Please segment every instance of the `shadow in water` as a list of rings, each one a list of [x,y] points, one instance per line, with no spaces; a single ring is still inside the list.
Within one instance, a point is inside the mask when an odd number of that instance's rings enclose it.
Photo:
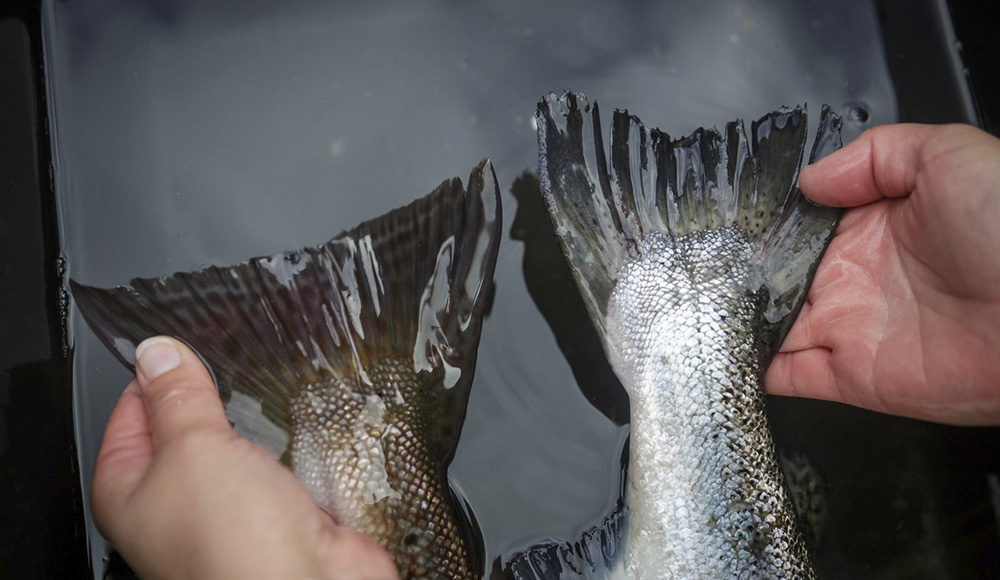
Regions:
[[[517,201],[517,211],[510,228],[510,238],[524,243],[523,273],[529,294],[554,334],[559,348],[569,364],[580,389],[589,402],[618,426],[629,422],[629,409],[627,396],[606,358],[599,338],[590,321],[588,313],[565,261],[542,198],[537,177],[527,170],[513,182],[511,192]]]

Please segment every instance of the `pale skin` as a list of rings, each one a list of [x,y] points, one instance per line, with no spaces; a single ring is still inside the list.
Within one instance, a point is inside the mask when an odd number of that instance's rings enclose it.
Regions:
[[[869,130],[852,143],[802,172],[799,183],[807,196],[820,204],[849,207],[820,266],[806,303],[764,379],[768,392],[844,402],[877,411],[954,424],[1000,424],[1000,140],[967,126],[894,125]],[[94,521],[144,579],[393,579],[399,576],[386,551],[364,536],[335,524],[314,502],[293,475],[261,449],[232,432],[209,374],[194,353],[177,341],[157,336],[139,347],[136,379],[129,384],[111,415],[96,464],[92,495]]]
[[[764,379],[769,393],[833,400],[892,414],[952,424],[983,425],[1000,424],[1000,140],[969,126],[890,125],[868,130],[848,146],[802,171],[799,182],[804,193],[818,204],[849,207],[817,271],[807,301]]]
[[[91,497],[95,523],[143,579],[234,579],[388,580],[399,578],[393,562],[381,547],[361,534],[338,525],[314,503],[302,483],[261,448],[237,436],[228,423],[211,377],[195,354],[178,341],[158,336],[143,343],[138,350],[137,376],[125,390],[112,413],[97,459]]]

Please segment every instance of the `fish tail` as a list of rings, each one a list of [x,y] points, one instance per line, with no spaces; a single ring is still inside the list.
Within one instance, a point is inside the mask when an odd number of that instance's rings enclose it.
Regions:
[[[426,197],[344,232],[323,245],[252,259],[230,267],[212,267],[150,279],[136,279],[110,290],[70,282],[76,305],[98,338],[131,370],[137,344],[151,335],[170,335],[185,341],[203,357],[214,375],[231,421],[240,433],[282,458],[291,434],[289,401],[299,387],[338,377],[362,393],[372,385],[372,366],[385,356],[411,361],[416,372],[440,373],[460,423],[475,363],[483,310],[492,281],[501,230],[501,208],[492,164],[485,160],[472,170],[466,189],[458,177],[446,180]]]
[[[798,190],[797,179],[806,146],[806,110],[800,107],[779,109],[752,123],[749,137],[741,120],[727,123],[722,131],[702,128],[678,140],[657,129],[649,130],[638,118],[621,109],[613,112],[608,152],[604,142],[598,104],[589,102],[582,93],[544,96],[537,106],[540,185],[556,232],[593,320],[602,334],[608,301],[623,265],[640,251],[642,240],[653,231],[678,238],[698,231],[737,227],[756,245],[760,271],[771,298],[765,315],[772,322],[781,321],[778,335],[783,336],[803,300],[814,271],[838,223],[840,211],[811,204]],[[810,157],[811,162],[839,148],[841,119],[827,106],[823,106]]]
[[[563,578],[575,578],[600,580],[615,577],[609,573],[622,565],[622,555],[627,518],[627,512],[623,505],[618,505],[598,524],[586,530],[577,540],[572,542],[554,539],[533,545],[527,549],[513,554],[503,559],[501,577],[516,580],[559,580]]]

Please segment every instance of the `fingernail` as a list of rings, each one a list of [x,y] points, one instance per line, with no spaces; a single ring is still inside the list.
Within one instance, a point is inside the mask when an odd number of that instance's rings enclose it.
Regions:
[[[174,341],[165,337],[159,336],[144,340],[136,349],[136,359],[137,365],[147,380],[152,380],[178,367],[181,362],[180,352]]]
[[[798,177],[798,183],[801,188],[803,180],[807,182],[813,179],[811,176],[815,171],[815,164],[810,164],[800,170]]]

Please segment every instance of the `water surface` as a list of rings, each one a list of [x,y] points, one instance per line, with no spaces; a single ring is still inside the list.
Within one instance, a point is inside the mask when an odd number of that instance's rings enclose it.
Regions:
[[[572,538],[599,521],[618,501],[628,405],[602,357],[556,248],[537,196],[534,106],[541,93],[573,88],[610,108],[625,107],[675,136],[738,117],[755,118],[779,106],[806,103],[816,112],[824,101],[848,113],[846,140],[868,125],[895,121],[896,110],[873,8],[868,1],[600,2],[394,2],[368,3],[160,0],[50,0],[44,4],[47,69],[61,233],[70,276],[83,283],[103,286],[312,245],[428,192],[448,176],[464,176],[483,156],[492,159],[504,191],[505,236],[497,266],[495,299],[484,329],[469,411],[450,477],[466,494],[482,527],[488,562],[546,538]],[[905,533],[931,543],[942,528],[911,522],[910,511],[936,513],[897,484],[905,479],[933,501],[949,490],[949,483],[929,482],[927,456],[940,450],[932,428],[821,404],[781,401],[776,404],[778,439],[813,458],[829,482],[830,521],[816,554],[831,578],[886,569],[911,552]],[[71,319],[77,433],[84,486],[88,485],[107,414],[129,377],[73,312]],[[903,498],[905,514],[865,536],[852,533],[869,518],[890,521],[893,500]],[[108,547],[93,526],[90,530],[94,577],[101,576]],[[889,458],[870,453],[859,468],[849,457],[880,446],[908,449]]]

